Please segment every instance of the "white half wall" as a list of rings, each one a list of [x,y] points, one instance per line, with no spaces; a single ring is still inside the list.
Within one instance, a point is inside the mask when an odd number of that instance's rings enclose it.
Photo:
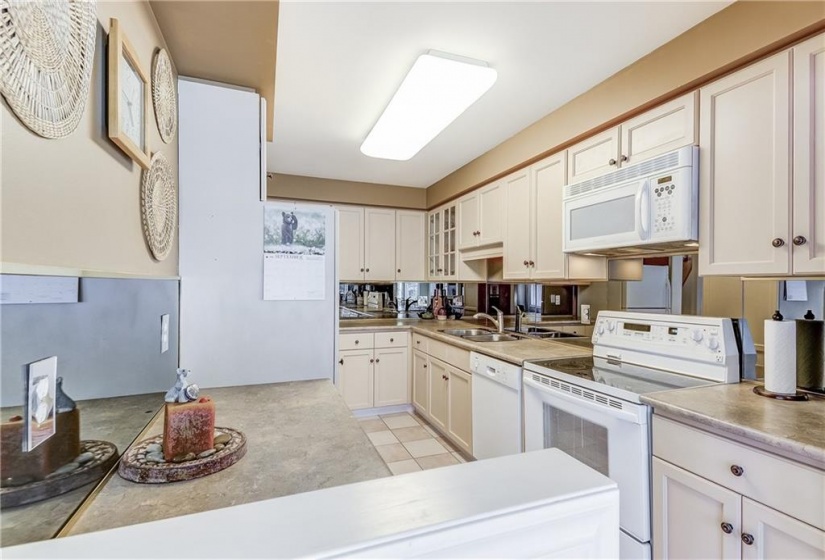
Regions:
[[[223,86],[181,79],[179,83],[181,336],[180,341],[180,366],[192,370],[192,379],[202,387],[245,385],[332,377],[335,369],[335,343],[338,328],[335,212],[331,206],[319,206],[327,215],[326,299],[322,301],[263,301],[263,203],[260,199],[260,102],[256,93]]]

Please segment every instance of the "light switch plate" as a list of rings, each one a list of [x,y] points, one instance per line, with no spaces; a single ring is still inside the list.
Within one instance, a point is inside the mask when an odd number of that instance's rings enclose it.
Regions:
[[[161,316],[161,353],[166,353],[169,349],[169,314],[165,314]]]

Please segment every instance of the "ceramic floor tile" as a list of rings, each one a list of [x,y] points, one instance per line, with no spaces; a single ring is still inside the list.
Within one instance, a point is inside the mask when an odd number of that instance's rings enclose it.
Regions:
[[[466,463],[466,461],[461,454],[457,452],[453,452],[452,455],[456,458],[459,463]]]
[[[383,416],[382,419],[385,424],[391,429],[395,429],[407,427],[415,427],[419,426],[418,422],[413,417],[405,413],[399,415]]]
[[[408,459],[408,460],[392,462],[387,464],[393,475],[398,475],[422,470],[418,463],[413,459]]]
[[[400,461],[408,460],[412,458],[402,443],[396,443],[394,444],[382,445],[376,446],[376,449],[382,458],[387,464]]]
[[[417,426],[413,427],[408,427],[395,429],[391,432],[398,438],[398,441],[403,442],[413,441],[427,439],[431,439],[430,434],[422,427]]]
[[[448,441],[440,437],[436,437],[435,439],[443,446],[449,451],[452,452],[458,451],[458,449],[452,444]]]
[[[444,453],[440,454],[417,458],[416,460],[420,467],[425,470],[458,464],[460,462],[450,453]]]
[[[380,418],[376,417],[372,417],[365,420],[359,420],[359,424],[362,429],[368,434],[375,432],[384,431],[388,429],[386,425]]]
[[[402,444],[411,455],[415,458],[423,457],[433,455],[448,453],[448,450],[440,444],[434,439],[427,439],[423,440],[406,442]]]
[[[388,444],[399,443],[399,441],[396,437],[392,432],[388,430],[378,431],[367,434],[370,440],[374,446],[386,445]]]
[[[440,437],[440,434],[427,424],[423,424],[422,426],[433,438]]]

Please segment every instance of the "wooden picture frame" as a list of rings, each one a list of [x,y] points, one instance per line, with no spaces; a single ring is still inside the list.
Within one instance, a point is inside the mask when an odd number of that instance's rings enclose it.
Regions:
[[[107,69],[108,135],[111,140],[144,169],[149,169],[151,159],[148,141],[148,119],[151,108],[151,89],[148,76],[142,67],[135,51],[119,24],[117,18],[111,18],[110,23]]]

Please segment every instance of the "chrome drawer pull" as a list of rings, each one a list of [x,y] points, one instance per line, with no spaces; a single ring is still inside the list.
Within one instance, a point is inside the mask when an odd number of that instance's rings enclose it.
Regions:
[[[743,475],[744,471],[744,470],[741,466],[735,465],[731,465],[730,469],[733,475],[739,477]]]
[[[733,526],[730,523],[724,522],[722,524],[721,522],[721,527],[724,533],[729,534],[731,534],[733,530]]]

